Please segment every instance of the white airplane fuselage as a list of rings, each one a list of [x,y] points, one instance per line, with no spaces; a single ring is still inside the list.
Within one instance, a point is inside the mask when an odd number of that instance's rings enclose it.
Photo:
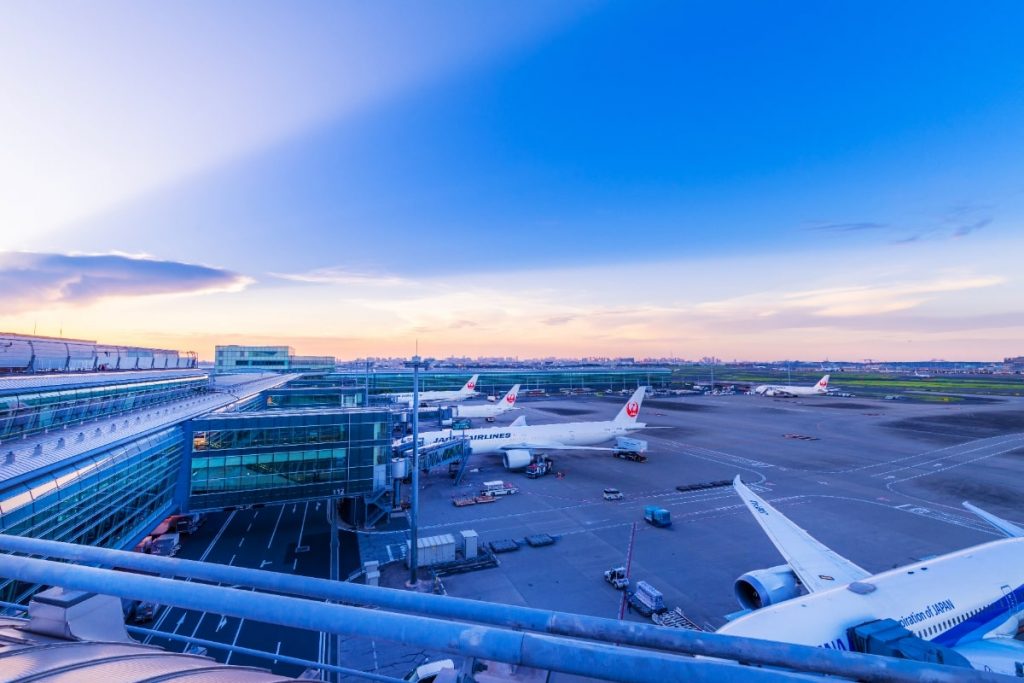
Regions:
[[[759,395],[783,397],[795,397],[824,395],[828,392],[818,390],[817,387],[808,387],[781,385],[760,385],[754,389],[754,393]]]
[[[646,427],[641,423],[624,423],[612,421],[595,422],[558,423],[552,424],[496,427],[461,430],[448,430],[429,432],[419,434],[424,446],[443,441],[448,441],[464,437],[470,439],[473,454],[499,454],[506,448],[526,443],[539,444],[546,442],[555,442],[569,446],[595,446],[631,432]]]
[[[452,401],[461,401],[476,395],[476,392],[464,392],[460,390],[452,391],[421,391],[419,394],[419,399],[421,403],[431,402]],[[407,403],[411,405],[413,398],[413,393],[390,394],[390,396],[398,403]]]
[[[514,409],[503,402],[483,404],[469,405],[460,405],[454,406],[453,415],[456,417],[479,418],[496,417]]]
[[[857,583],[875,587],[873,591],[860,594],[844,586],[800,596],[751,612],[719,628],[720,633],[838,649],[851,650],[846,629],[877,619],[892,618],[919,637],[957,650],[971,661],[974,666],[1014,675],[1015,660],[1024,660],[1024,643],[1016,653],[1013,644],[1007,646],[1008,653],[995,653],[986,647],[972,652],[971,643],[986,637],[1016,635],[1024,601],[1024,538],[1011,538],[987,543],[867,577]]]

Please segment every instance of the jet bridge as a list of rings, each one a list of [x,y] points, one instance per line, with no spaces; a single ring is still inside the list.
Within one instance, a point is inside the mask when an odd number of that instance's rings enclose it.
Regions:
[[[428,471],[436,467],[458,463],[458,469],[455,479],[456,486],[460,483],[471,453],[470,439],[463,437],[458,437],[451,440],[427,445],[421,445],[419,451],[420,462],[422,471]],[[411,467],[411,462],[413,443],[409,441],[394,448],[394,457],[411,459],[407,467]]]

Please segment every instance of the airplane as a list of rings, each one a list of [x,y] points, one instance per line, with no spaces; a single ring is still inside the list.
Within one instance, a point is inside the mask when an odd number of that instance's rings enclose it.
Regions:
[[[829,549],[746,487],[737,475],[733,487],[784,558],[787,564],[743,574],[734,584],[739,603],[750,611],[719,628],[720,633],[851,651],[850,630],[875,620],[891,619],[917,637],[904,647],[921,653],[930,649],[931,660],[1015,676],[1024,666],[1024,643],[1015,639],[1024,617],[1024,529],[964,502],[964,506],[1010,538],[985,543],[873,575]]]
[[[830,375],[826,374],[812,387],[785,385],[760,385],[754,388],[753,393],[759,395],[778,397],[788,397],[792,398],[805,396],[826,395]]]
[[[647,387],[641,386],[630,397],[613,420],[535,425],[526,425],[525,417],[521,416],[509,426],[461,430],[434,431],[420,434],[421,444],[427,446],[464,437],[469,439],[474,454],[501,454],[505,468],[511,470],[524,468],[531,463],[534,450],[590,450],[611,451],[615,449],[596,445],[646,427],[645,423],[638,423],[637,419]],[[406,437],[399,443],[408,443],[411,437]]]
[[[419,394],[420,403],[434,403],[446,401],[461,401],[472,396],[479,395],[475,389],[479,375],[474,374],[461,389],[452,391],[420,391]],[[401,393],[385,394],[399,403],[407,403],[411,408],[413,401],[413,394],[410,392],[406,393]]]
[[[460,405],[454,406],[453,417],[477,418],[481,417],[486,418],[493,418],[504,413],[515,409],[515,405],[520,385],[516,383],[505,395],[502,400],[497,402],[479,405]]]

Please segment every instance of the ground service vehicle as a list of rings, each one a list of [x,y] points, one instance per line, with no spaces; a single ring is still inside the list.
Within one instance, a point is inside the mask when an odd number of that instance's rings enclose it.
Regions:
[[[644,521],[656,527],[667,527],[671,525],[671,519],[670,512],[666,509],[652,505],[644,506],[643,515]]]
[[[480,495],[493,497],[498,496],[510,495],[518,493],[518,489],[511,483],[507,483],[501,480],[485,481]]]
[[[654,614],[659,614],[666,611],[663,594],[648,583],[641,580],[636,583],[636,590],[628,594],[628,600],[630,605],[639,612],[645,616],[649,617]]]
[[[624,567],[615,567],[604,572],[604,577],[605,581],[612,585],[616,590],[626,590],[629,586],[629,580],[626,575],[626,571]]]
[[[616,500],[620,500],[624,497],[620,490],[616,488],[604,488],[602,495],[604,500],[612,501]]]
[[[525,473],[528,478],[536,478],[553,472],[553,462],[548,458],[546,456],[540,455],[531,464],[526,467]]]

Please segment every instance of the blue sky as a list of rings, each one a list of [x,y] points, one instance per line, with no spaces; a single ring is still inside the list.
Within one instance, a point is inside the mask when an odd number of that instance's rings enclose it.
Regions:
[[[400,352],[418,336],[432,353],[590,353],[744,357],[999,357],[1020,352],[1020,281],[1012,257],[1024,242],[1024,43],[1018,39],[1024,8],[1017,4],[664,3],[495,3],[279,5],[181,4],[160,15],[153,8],[107,3],[80,16],[45,5],[3,9],[12,39],[0,51],[0,84],[17,95],[18,107],[0,116],[15,155],[0,163],[3,230],[0,249],[44,254],[123,254],[215,269],[208,286],[184,278],[171,319],[146,319],[147,297],[166,296],[164,264],[155,291],[144,279],[98,299],[88,320],[67,296],[80,272],[0,321],[9,329],[40,320],[113,341],[126,337],[208,350],[215,342],[288,337],[298,347],[347,355]],[[271,321],[278,307],[288,312],[289,326]],[[331,306],[333,323],[323,326],[322,307]]]

